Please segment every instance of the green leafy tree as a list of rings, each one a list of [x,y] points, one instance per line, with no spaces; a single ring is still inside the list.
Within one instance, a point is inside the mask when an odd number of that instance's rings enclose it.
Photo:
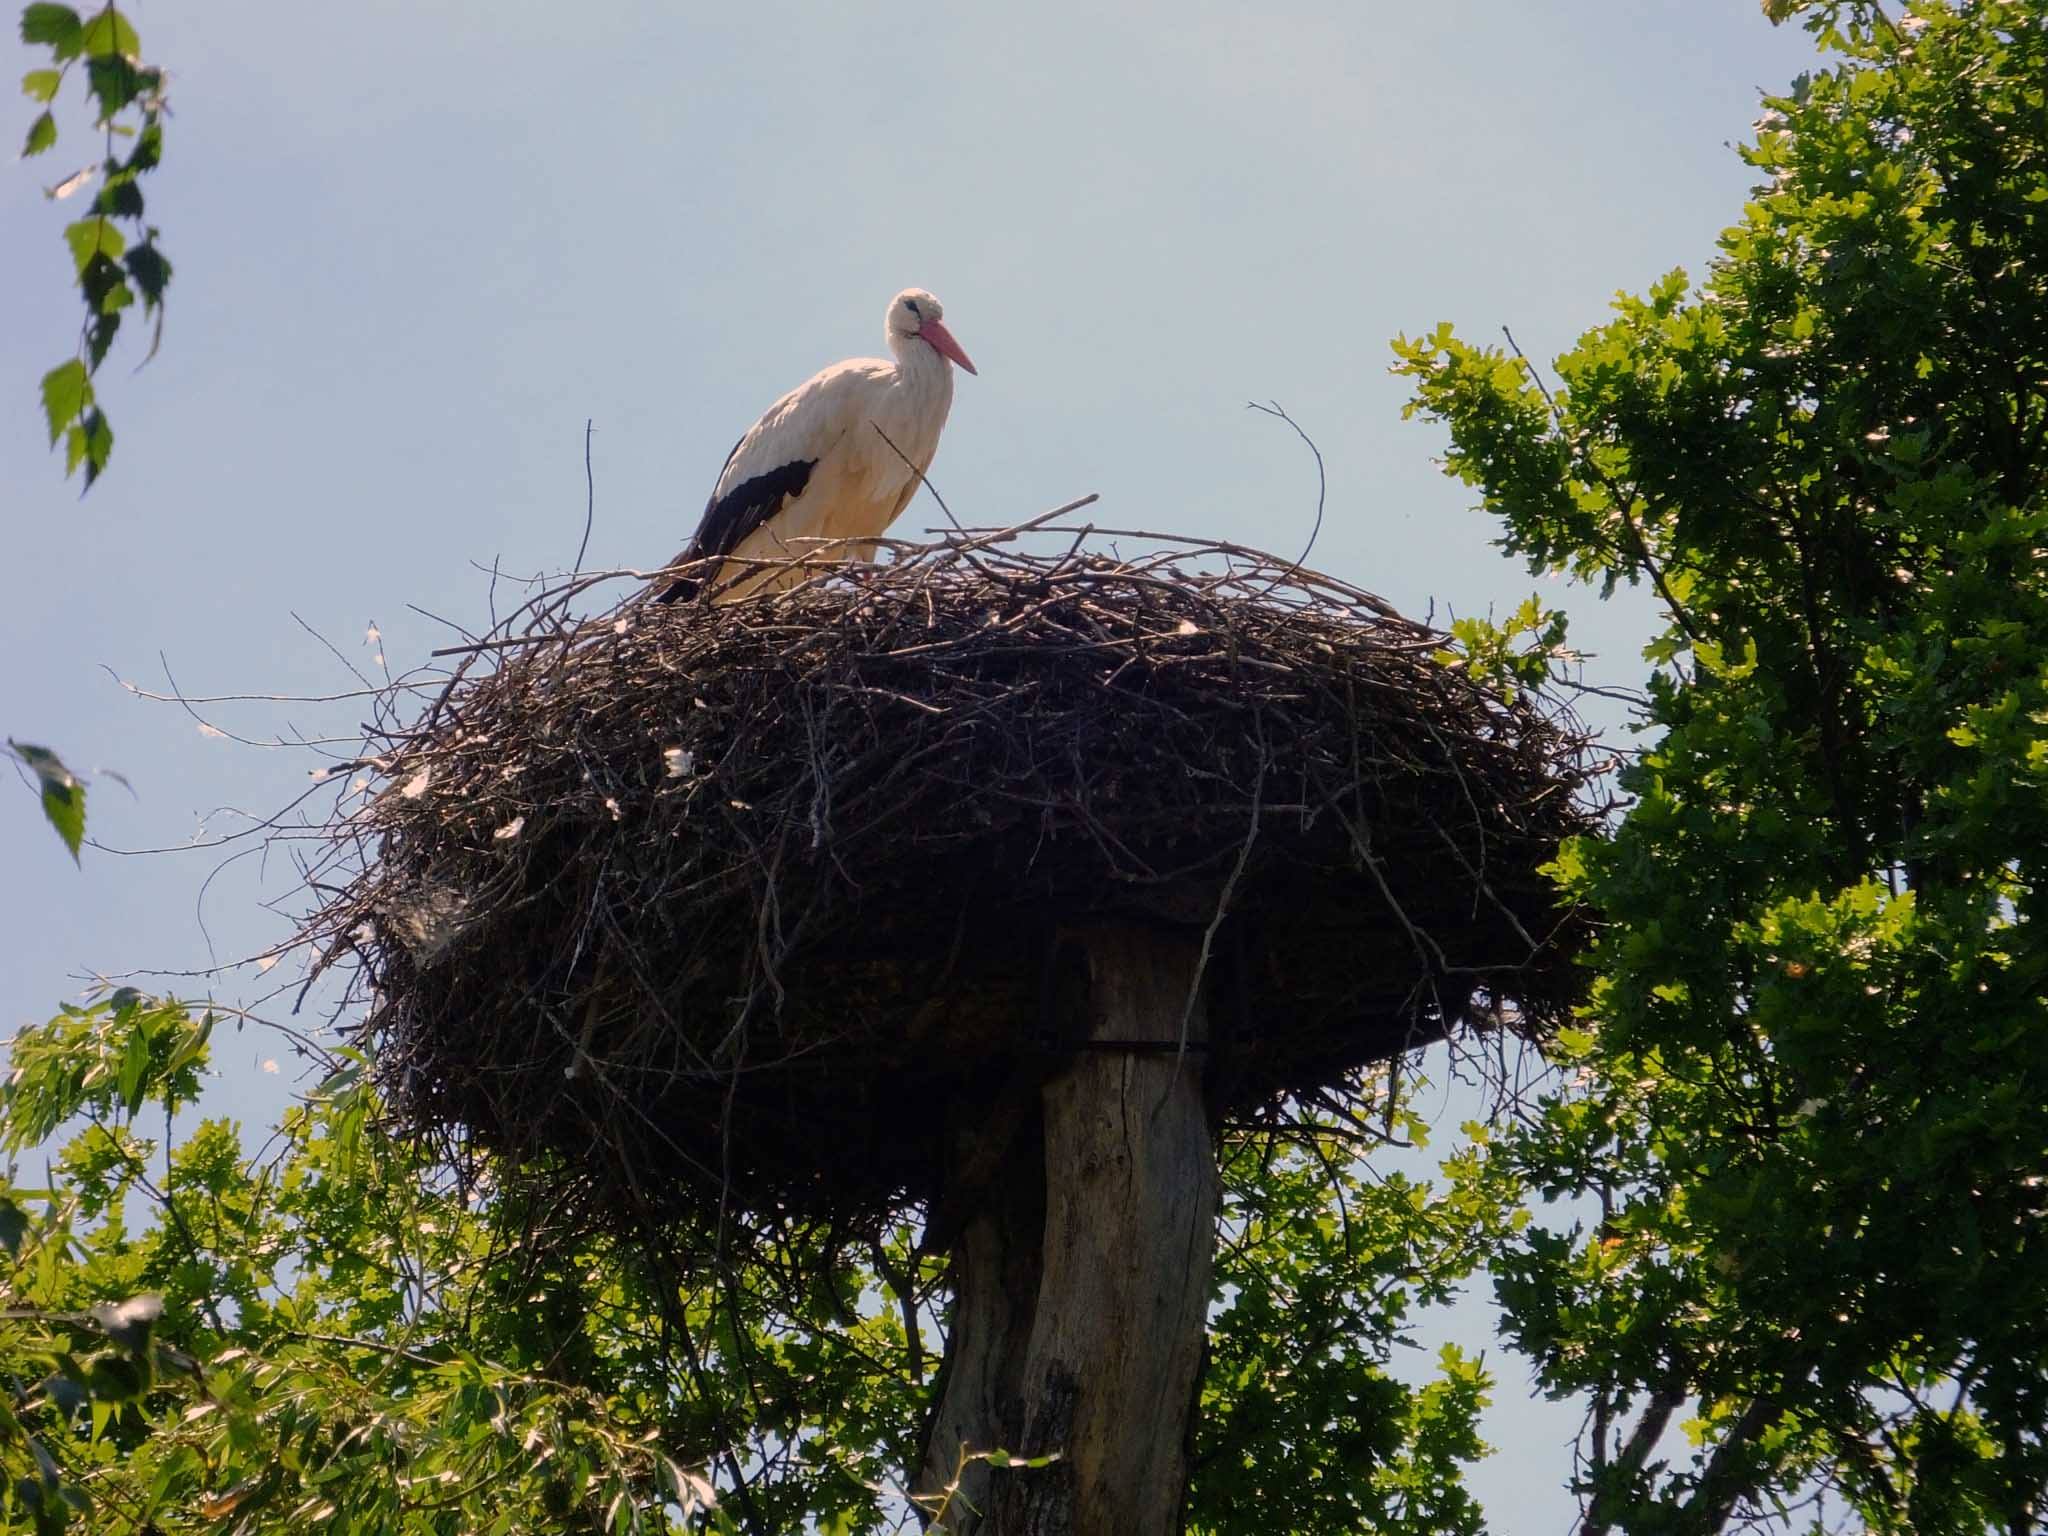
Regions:
[[[283,1117],[260,1156],[247,1155],[237,1125],[193,1116],[216,1016],[122,990],[15,1037],[0,1105],[0,1140],[10,1152],[53,1146],[48,1185],[0,1191],[0,1530],[141,1536],[175,1532],[670,1533],[709,1507],[710,1485],[661,1448],[657,1407],[615,1383],[596,1391],[559,1363],[517,1359],[550,1338],[546,1314],[479,1312],[474,1284],[500,1255],[487,1209],[386,1133],[359,1061],[341,1055],[318,1088]]]
[[[1327,1140],[1278,1158],[1255,1142],[1235,1149],[1223,1162],[1226,1202],[1217,1263],[1220,1302],[1212,1317],[1191,1494],[1191,1529],[1203,1533],[1278,1530],[1305,1533],[1376,1532],[1474,1536],[1486,1529],[1482,1509],[1463,1485],[1464,1468],[1488,1452],[1476,1429],[1492,1383],[1476,1358],[1455,1346],[1443,1347],[1437,1379],[1417,1390],[1394,1379],[1386,1368],[1416,1309],[1448,1301],[1490,1251],[1526,1220],[1512,1185],[1478,1153],[1486,1128],[1465,1126],[1471,1145],[1446,1162],[1450,1181],[1441,1190],[1395,1174],[1376,1179],[1353,1147]],[[1427,1145],[1424,1124],[1408,1114],[1397,1119],[1409,1140]]]
[[[1642,722],[1651,742],[1621,777],[1632,803],[1611,837],[1571,848],[1557,873],[1605,919],[1588,1024],[1563,1042],[1576,1078],[1493,1155],[1538,1192],[1598,1202],[1598,1223],[1536,1225],[1492,1261],[1512,1340],[1535,1359],[1547,1390],[1588,1404],[1577,1482],[1589,1502],[1584,1531],[1708,1532],[1772,1514],[1882,1532],[2033,1532],[2048,1515],[2048,950],[2042,935],[2048,809],[2048,7],[2014,0],[1917,1],[1896,17],[1868,3],[1771,4],[1815,33],[1829,64],[1767,104],[1749,160],[1762,181],[1697,290],[1673,273],[1558,360],[1554,388],[1514,351],[1470,345],[1446,328],[1398,347],[1420,411],[1449,424],[1450,471],[1478,488],[1531,569],[1652,586],[1665,608]]]
[[[27,130],[22,157],[44,156],[59,143],[57,108],[67,79],[81,74],[102,158],[45,189],[53,202],[91,191],[88,209],[63,229],[84,311],[76,356],[51,369],[41,380],[41,397],[52,446],[64,443],[67,475],[82,468],[88,490],[107,466],[114,437],[94,382],[128,311],[139,301],[155,325],[149,356],[161,338],[164,296],[172,270],[158,243],[158,228],[147,219],[141,178],[160,164],[163,150],[165,72],[142,61],[140,40],[130,20],[112,3],[84,16],[66,5],[37,0],[20,13],[21,42],[47,53],[47,61],[22,76],[22,91],[39,110]]]

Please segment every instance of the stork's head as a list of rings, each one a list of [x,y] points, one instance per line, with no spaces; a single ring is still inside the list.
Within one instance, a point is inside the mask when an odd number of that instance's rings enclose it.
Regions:
[[[971,374],[978,372],[961,347],[942,323],[943,307],[937,298],[926,290],[911,288],[899,293],[891,302],[886,319],[886,329],[892,345],[917,339],[926,342],[938,353]]]

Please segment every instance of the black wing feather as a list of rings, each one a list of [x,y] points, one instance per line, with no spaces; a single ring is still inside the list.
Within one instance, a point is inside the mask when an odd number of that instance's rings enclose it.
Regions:
[[[804,491],[818,460],[794,460],[735,485],[724,497],[710,500],[683,560],[707,559],[730,554],[743,540]],[[693,578],[678,578],[656,600],[666,603],[694,596],[699,583]],[[738,451],[737,443],[726,464]]]

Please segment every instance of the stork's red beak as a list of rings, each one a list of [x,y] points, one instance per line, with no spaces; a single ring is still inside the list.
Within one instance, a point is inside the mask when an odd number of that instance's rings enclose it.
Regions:
[[[923,322],[918,333],[940,353],[971,375],[976,374],[977,370],[962,348],[943,324],[936,319]]]

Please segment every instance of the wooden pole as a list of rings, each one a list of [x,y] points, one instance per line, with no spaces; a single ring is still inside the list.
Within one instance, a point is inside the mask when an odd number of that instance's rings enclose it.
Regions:
[[[1092,1042],[1042,1091],[1044,1224],[1037,1295],[1028,1319],[988,1291],[1018,1262],[998,1263],[988,1239],[1001,1217],[966,1228],[945,1391],[935,1421],[956,1459],[960,1446],[1059,1459],[1045,1468],[981,1471],[962,1481],[940,1524],[951,1536],[1172,1536],[1180,1530],[1188,1472],[1186,1449],[1204,1340],[1218,1196],[1213,1144],[1202,1095],[1201,1053],[1178,1050],[1206,1040],[1207,1019],[1198,994],[1189,1006],[1200,946],[1191,934],[1131,924],[1090,927],[1067,940],[1060,1000],[1070,1038]],[[934,1472],[953,1473],[933,1435],[920,1488],[932,1492]],[[1017,1397],[1004,1404],[987,1387],[1014,1372]],[[1027,1341],[995,1323],[999,1311],[1029,1329]],[[970,1345],[957,1373],[951,1356]]]
[[[924,1458],[915,1486],[929,1514],[945,1502],[939,1529],[960,1533],[974,1528],[975,1513],[989,1508],[991,1471],[970,1454],[1017,1444],[1023,1370],[1041,1283],[1040,1260],[1045,1219],[1042,1152],[1034,1104],[1028,1131],[1011,1124],[996,1126],[993,1139],[965,1126],[952,1137],[956,1156],[970,1157],[997,1139],[1016,1156],[1008,1169],[989,1169],[961,1191],[969,1205],[951,1249],[950,1275],[954,1296],[944,1359],[934,1386],[935,1403],[926,1429]]]

